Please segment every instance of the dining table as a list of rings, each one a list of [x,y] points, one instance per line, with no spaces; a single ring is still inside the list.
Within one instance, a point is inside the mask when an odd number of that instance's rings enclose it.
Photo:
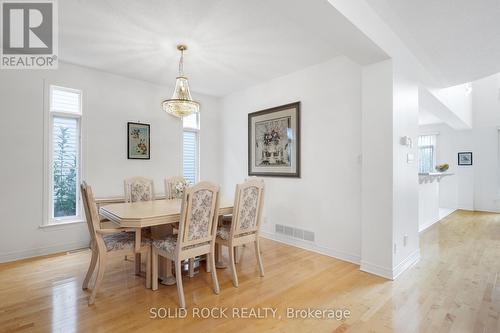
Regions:
[[[135,251],[138,252],[141,244],[142,230],[144,228],[152,227],[152,239],[158,239],[165,235],[164,229],[159,226],[172,226],[180,221],[182,199],[159,199],[161,200],[141,201],[130,203],[114,203],[101,206],[99,210],[100,215],[108,219],[118,227],[135,229]],[[175,284],[175,279],[172,273],[171,264],[166,259],[159,266],[163,284],[170,285]],[[233,200],[226,198],[221,198],[219,202],[218,216],[229,215],[233,213]],[[218,253],[216,267],[221,268],[225,267],[220,256],[221,251],[217,251]]]

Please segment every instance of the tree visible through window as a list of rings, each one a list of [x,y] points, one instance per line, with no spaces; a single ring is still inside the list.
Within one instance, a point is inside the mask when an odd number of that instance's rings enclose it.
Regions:
[[[50,190],[49,196],[50,208],[49,223],[56,223],[63,220],[72,220],[80,217],[79,198],[78,185],[80,181],[80,132],[81,110],[81,92],[73,89],[51,86],[50,89],[50,110],[49,114],[50,132],[50,159],[49,163],[50,169],[50,180],[49,178]]]

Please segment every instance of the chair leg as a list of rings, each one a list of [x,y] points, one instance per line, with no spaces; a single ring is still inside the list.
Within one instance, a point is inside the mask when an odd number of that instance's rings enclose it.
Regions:
[[[151,248],[149,248],[146,254],[146,288],[149,289],[151,288],[151,273],[152,257]]]
[[[213,285],[213,290],[215,294],[219,294],[220,290],[218,279],[215,267],[215,254],[216,253],[212,252],[208,254],[207,255],[207,266],[211,266],[212,267],[211,272],[212,281]]]
[[[135,253],[135,273],[136,275],[140,275],[141,269],[141,253]]]
[[[259,265],[260,275],[262,278],[264,275],[264,269],[261,254],[260,247],[260,243],[258,239],[255,242],[255,249],[257,260]]]
[[[82,289],[84,290],[88,289],[88,286],[91,278],[95,270],[96,265],[98,258],[98,251],[97,249],[93,249],[92,251],[92,255],[89,267],[85,277],[84,281],[82,285]]]
[[[206,268],[206,272],[209,273],[211,272],[211,263],[209,254],[208,253],[205,257]]]
[[[97,275],[94,287],[90,296],[88,303],[89,305],[94,304],[95,299],[98,289],[99,289],[104,275],[106,262],[106,256],[104,255],[99,255],[99,263]]]
[[[189,268],[189,277],[192,278],[194,277],[194,258],[189,258],[188,266]]]
[[[175,263],[176,281],[179,300],[179,307],[181,308],[185,308],[185,301],[183,289],[182,280],[182,270],[181,261],[177,259],[176,258]]]
[[[235,247],[234,248],[235,264],[239,264],[241,252],[241,248],[238,246],[237,246]]]
[[[157,251],[155,247],[153,247],[152,250],[152,259],[151,257],[152,263],[152,277],[151,275],[152,283],[152,290],[157,290],[158,288],[158,255]]]
[[[238,287],[239,283],[238,282],[238,278],[236,273],[235,260],[234,251],[234,247],[232,246],[230,246],[228,247],[229,251],[229,261],[230,271],[231,269],[232,280],[234,287]]]

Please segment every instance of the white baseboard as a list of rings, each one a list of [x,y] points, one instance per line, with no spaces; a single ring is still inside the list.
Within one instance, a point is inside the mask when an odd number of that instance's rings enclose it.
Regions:
[[[282,243],[300,248],[306,250],[329,256],[340,260],[349,262],[358,265],[360,264],[360,256],[317,245],[314,243],[297,239],[292,238],[285,236],[279,235],[275,233],[265,231],[261,231],[260,235],[264,238],[276,241]]]
[[[59,244],[50,246],[24,250],[5,253],[0,254],[0,263],[9,262],[29,258],[46,255],[62,252],[65,252],[84,248],[88,248],[90,242],[86,241],[80,241],[71,243]]]
[[[401,274],[405,271],[409,269],[419,262],[420,258],[420,249],[418,248],[415,250],[406,258],[394,268],[392,274],[393,278],[392,276],[393,281],[395,279]]]
[[[394,280],[401,274],[408,269],[409,269],[414,265],[420,260],[420,251],[421,250],[417,249],[413,252],[399,264],[393,268],[389,268],[367,262],[363,261],[362,260],[360,270],[372,274],[386,278],[390,280]]]

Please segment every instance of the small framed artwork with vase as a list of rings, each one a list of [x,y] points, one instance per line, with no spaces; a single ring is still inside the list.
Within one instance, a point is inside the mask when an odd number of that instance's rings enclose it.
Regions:
[[[253,176],[290,177],[300,178],[300,102],[297,102],[248,114],[248,175]]]
[[[127,155],[128,159],[143,159],[150,160],[150,125],[141,123],[127,122]]]
[[[473,164],[473,153],[471,152],[459,152],[458,155],[458,165],[461,166],[472,166]]]

